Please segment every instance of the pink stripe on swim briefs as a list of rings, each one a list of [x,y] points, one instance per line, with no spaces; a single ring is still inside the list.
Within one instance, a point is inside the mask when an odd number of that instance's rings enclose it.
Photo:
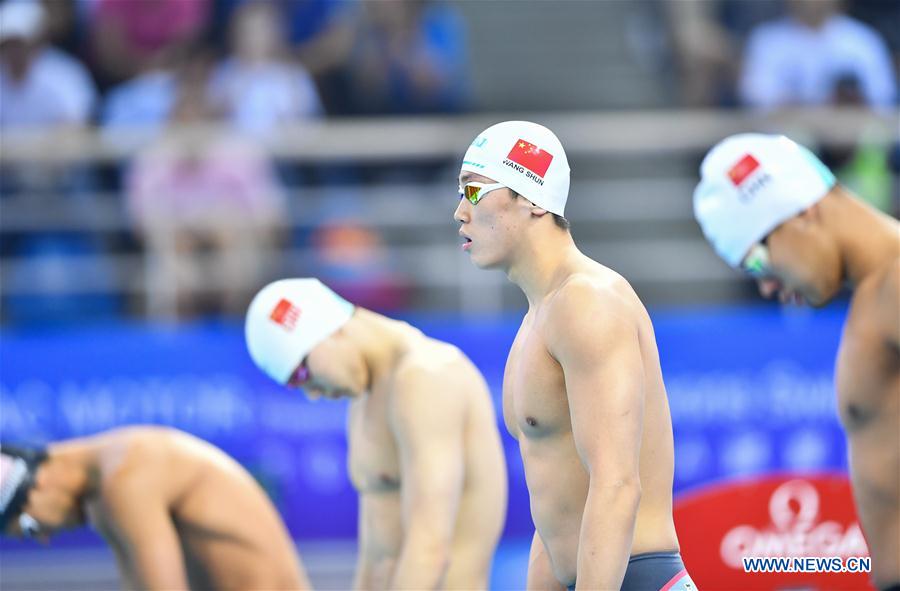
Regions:
[[[668,591],[683,577],[687,575],[686,567],[684,568],[671,578],[659,591]]]

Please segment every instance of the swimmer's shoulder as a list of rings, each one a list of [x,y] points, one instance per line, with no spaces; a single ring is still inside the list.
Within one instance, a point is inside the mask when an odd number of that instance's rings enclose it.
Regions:
[[[627,281],[615,272],[610,271],[601,273],[589,272],[574,272],[563,281],[555,292],[549,297],[541,326],[549,352],[554,356],[576,344],[604,347],[605,342],[629,331],[638,329],[640,322],[640,303]]]
[[[631,316],[638,301],[634,290],[624,277],[612,270],[597,264],[596,266],[574,272],[564,279],[548,300],[550,318],[577,316],[614,315]]]
[[[884,329],[884,335],[895,347],[900,346],[900,257],[896,257],[880,268],[859,284],[853,296],[853,313],[863,315],[865,324]]]
[[[160,426],[133,426],[106,432],[99,441],[98,464],[101,490],[104,495],[128,494],[138,487],[145,492],[153,491],[166,498],[173,496],[183,480],[193,474],[192,447],[196,445],[192,436],[172,428]]]
[[[418,337],[410,343],[407,352],[403,356],[396,370],[397,374],[401,373],[414,375],[421,371],[427,374],[424,378],[431,377],[438,380],[443,379],[449,374],[455,374],[476,368],[474,364],[460,348],[453,344],[432,337],[420,332]]]
[[[403,356],[394,371],[390,395],[391,405],[396,408],[401,405],[413,407],[427,402],[431,406],[451,407],[466,406],[469,396],[464,395],[476,390],[487,389],[482,377],[475,366],[456,346],[430,338],[427,345],[408,352]]]
[[[894,347],[900,349],[900,257],[896,257],[881,270],[881,276],[878,282],[877,306],[879,319],[886,328],[886,337]]]
[[[446,380],[461,368],[468,358],[455,346],[426,336],[418,347],[412,348],[403,355],[395,368],[393,381],[395,389],[431,388]]]

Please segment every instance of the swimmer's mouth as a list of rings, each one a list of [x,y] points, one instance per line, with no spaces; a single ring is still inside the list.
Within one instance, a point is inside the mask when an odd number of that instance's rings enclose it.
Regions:
[[[472,241],[472,239],[465,235],[461,233],[460,232],[460,236],[463,238],[463,242],[461,246],[462,250],[467,250],[471,247]]]
[[[805,297],[800,293],[792,291],[780,291],[778,295],[779,297],[779,301],[783,304],[788,304],[800,307],[807,303]]]

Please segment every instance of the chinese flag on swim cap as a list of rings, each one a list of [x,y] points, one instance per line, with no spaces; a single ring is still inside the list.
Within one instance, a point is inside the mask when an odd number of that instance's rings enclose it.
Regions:
[[[747,154],[728,171],[728,175],[734,185],[739,186],[745,181],[747,177],[759,167],[759,162],[751,154]]]
[[[530,170],[539,176],[544,177],[553,159],[553,155],[526,141],[519,139],[508,154],[507,158]]]

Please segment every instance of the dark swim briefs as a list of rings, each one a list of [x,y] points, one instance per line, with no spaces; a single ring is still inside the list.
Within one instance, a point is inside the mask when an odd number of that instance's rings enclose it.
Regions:
[[[679,552],[655,552],[635,555],[630,557],[621,588],[622,591],[697,591],[697,587],[688,575]],[[569,591],[574,591],[574,584],[569,587]]]

